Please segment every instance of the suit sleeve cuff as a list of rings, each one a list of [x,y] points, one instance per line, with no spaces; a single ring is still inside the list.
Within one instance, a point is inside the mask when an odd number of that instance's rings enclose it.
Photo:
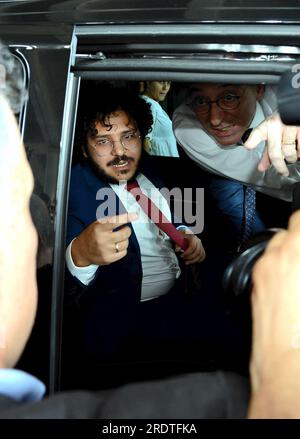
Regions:
[[[179,226],[175,228],[178,230],[190,230],[187,226],[183,225],[179,225]]]
[[[86,267],[77,267],[74,263],[71,253],[72,244],[74,240],[74,238],[69,245],[66,250],[66,264],[68,269],[71,274],[75,277],[82,283],[87,286],[94,278],[97,270],[99,266],[93,264]]]

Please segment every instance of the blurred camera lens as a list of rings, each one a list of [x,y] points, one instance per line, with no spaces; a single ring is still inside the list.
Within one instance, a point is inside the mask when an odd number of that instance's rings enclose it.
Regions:
[[[223,286],[226,296],[231,299],[238,298],[249,298],[252,287],[252,270],[255,263],[265,250],[267,244],[274,234],[281,230],[273,228],[259,234],[249,241],[247,248],[242,251],[229,265],[225,271],[223,278]]]

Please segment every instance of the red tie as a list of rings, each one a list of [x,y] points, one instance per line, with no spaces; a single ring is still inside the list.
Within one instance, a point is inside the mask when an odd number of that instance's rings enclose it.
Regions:
[[[134,181],[127,184],[127,189],[129,192],[133,191],[132,195],[136,198],[136,200],[147,215],[153,222],[171,238],[174,242],[180,246],[182,250],[186,250],[188,246],[188,241],[181,232],[177,230],[175,226],[168,220],[157,206],[153,203],[151,199],[146,196],[141,190],[139,185],[137,181]]]

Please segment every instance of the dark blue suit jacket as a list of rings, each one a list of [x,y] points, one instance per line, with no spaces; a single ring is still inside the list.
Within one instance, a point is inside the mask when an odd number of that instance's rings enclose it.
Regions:
[[[120,260],[109,265],[99,267],[94,280],[86,287],[67,271],[66,296],[69,301],[78,303],[80,308],[84,310],[86,323],[90,329],[90,333],[99,333],[99,325],[103,328],[103,338],[99,344],[105,349],[105,341],[112,343],[104,335],[108,330],[112,338],[115,332],[117,338],[120,327],[129,328],[134,315],[140,302],[142,279],[142,269],[140,249],[137,239],[131,224],[128,225],[132,228],[132,233],[129,239],[129,244],[127,255]],[[105,201],[97,200],[96,195],[100,188],[111,188],[108,184],[101,181],[93,172],[88,163],[76,165],[72,171],[69,199],[67,234],[67,244],[82,232],[86,227],[97,219],[96,214],[98,206]],[[163,183],[151,168],[151,157],[145,157],[142,161],[141,172],[159,189],[163,187]],[[110,196],[115,197],[116,214],[127,212],[112,188]],[[97,331],[91,329],[97,326]],[[88,340],[94,337],[88,336]]]

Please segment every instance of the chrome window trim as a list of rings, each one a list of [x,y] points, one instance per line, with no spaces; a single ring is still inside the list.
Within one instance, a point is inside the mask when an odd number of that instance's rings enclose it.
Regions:
[[[167,24],[155,23],[135,24],[131,25],[114,23],[109,25],[103,24],[75,25],[75,35],[79,38],[79,44],[91,38],[95,40],[100,44],[107,43],[112,43],[117,40],[126,45],[128,39],[134,38],[135,42],[143,41],[150,38],[153,42],[162,43],[161,39],[167,37],[171,41],[175,40],[182,43],[188,40],[200,43],[202,38],[202,43],[207,44],[214,38],[214,44],[218,41],[223,41],[227,39],[231,42],[235,39],[237,44],[241,44],[240,39],[257,39],[261,40],[267,37],[274,41],[278,40],[282,46],[284,41],[288,42],[291,38],[300,41],[300,26],[296,24],[287,24],[279,22],[249,23],[240,24],[230,23],[225,24],[223,23],[213,22],[211,23]]]
[[[53,394],[60,389],[61,368],[62,330],[64,291],[65,248],[67,214],[72,158],[74,134],[80,83],[80,78],[76,77],[69,69],[66,91],[60,147],[60,152],[57,182],[56,201],[57,199],[55,220],[54,224],[55,236],[53,256],[53,270],[52,291],[51,318],[50,359],[49,384],[49,393]],[[74,62],[76,50],[77,40],[73,35],[71,46],[70,59],[70,65]]]
[[[30,75],[30,68],[27,60],[23,53],[20,51],[18,46],[16,46],[10,45],[9,47],[13,56],[17,59],[20,64],[22,68],[23,74],[23,84],[24,88],[28,93],[29,91]],[[25,126],[26,117],[28,100],[27,98],[23,103],[19,114],[19,127],[21,135],[22,140],[23,139]]]
[[[69,186],[72,158],[72,149],[75,127],[76,114],[78,99],[80,79],[70,73],[68,80],[64,118],[61,141],[61,148],[57,184],[57,202],[54,229],[55,227],[55,240],[53,260],[52,308],[51,313],[51,328],[50,351],[50,376],[49,393],[53,395],[60,387],[61,354],[62,340],[62,329],[64,286],[65,243],[68,202],[69,190]]]
[[[86,79],[119,80],[143,80],[204,81],[232,82],[233,78],[236,83],[253,83],[262,82],[277,85],[281,74],[291,69],[293,64],[300,63],[300,26],[270,22],[266,24],[225,24],[217,23],[213,25],[207,23],[173,24],[154,23],[150,24],[96,24],[75,26],[75,33],[78,38],[78,52],[73,70],[75,75]]]
[[[118,59],[112,58],[99,61],[95,60],[87,61],[79,61],[72,69],[75,75],[85,79],[146,80],[161,80],[184,81],[192,82],[197,81],[206,81],[230,83],[257,83],[262,82],[270,84],[277,84],[282,73],[290,71],[293,65],[297,63],[296,59],[287,62],[263,61],[255,61],[228,59],[223,60],[217,59],[204,60],[196,59],[184,59],[184,64],[182,58],[178,59],[163,57],[155,57],[157,58],[135,59]]]

